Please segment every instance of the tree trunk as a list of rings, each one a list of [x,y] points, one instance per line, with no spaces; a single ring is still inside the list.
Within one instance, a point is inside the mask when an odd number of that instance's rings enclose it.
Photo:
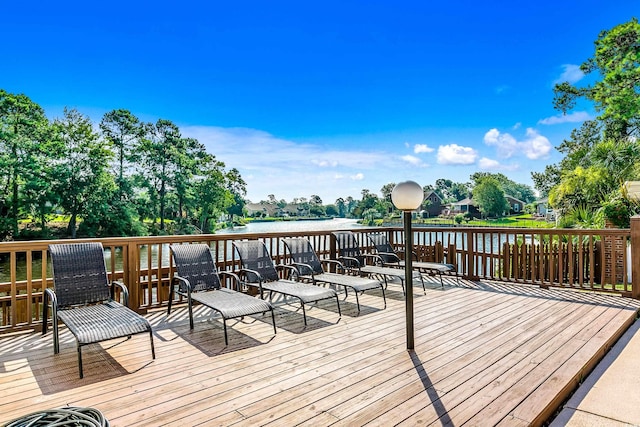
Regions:
[[[74,212],[71,216],[68,226],[67,233],[71,238],[76,238],[76,230],[77,214]]]

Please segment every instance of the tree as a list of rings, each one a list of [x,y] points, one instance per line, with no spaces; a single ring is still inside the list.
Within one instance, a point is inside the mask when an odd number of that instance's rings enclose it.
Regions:
[[[514,182],[503,174],[499,173],[478,172],[471,175],[471,179],[475,186],[476,186],[486,178],[493,178],[500,186],[504,193],[527,203],[533,202],[536,198],[532,188],[526,185]],[[474,189],[474,195],[475,193],[475,187]]]
[[[478,185],[474,187],[473,193],[473,197],[478,206],[480,211],[485,217],[494,216],[503,216],[505,212],[509,212],[509,205],[504,193],[499,182],[494,177],[484,177]]]
[[[108,192],[109,182],[113,182],[107,171],[109,161],[112,153],[106,149],[99,139],[99,135],[94,130],[89,117],[81,115],[77,110],[64,108],[63,118],[55,120],[53,125],[56,135],[64,144],[64,150],[57,162],[55,173],[57,177],[56,190],[60,198],[60,205],[70,217],[67,232],[72,238],[76,237],[78,216],[92,216],[101,211],[100,207],[105,205],[110,198]]]
[[[43,135],[46,133],[49,123],[42,108],[23,94],[15,95],[0,89],[0,234],[0,240],[10,235],[17,236],[19,231],[18,226],[18,221],[22,213],[26,211],[21,195],[22,190],[25,183],[33,182],[33,173],[37,174],[35,179],[39,179],[39,167],[34,167],[43,152],[39,149],[44,141]]]
[[[396,185],[396,183],[390,183],[386,184],[381,188],[380,193],[382,194],[382,198],[391,202],[391,194]]]
[[[335,200],[335,205],[337,209],[337,216],[341,217],[342,218],[346,217],[346,204],[344,199],[343,198],[339,198]]]
[[[577,105],[578,100],[582,98],[592,102],[597,112],[599,112],[598,121],[603,124],[604,138],[609,139],[626,139],[640,134],[640,77],[640,25],[634,17],[629,22],[621,24],[609,30],[601,31],[595,43],[595,54],[580,65],[581,71],[587,75],[596,74],[599,78],[593,84],[579,87],[567,82],[558,83],[554,89],[554,107],[565,114]]]
[[[241,203],[234,198],[240,194],[235,194],[229,190],[230,185],[224,173],[223,168],[224,164],[216,160],[213,156],[209,156],[203,165],[199,175],[199,180],[195,183],[196,205],[199,206],[199,228],[204,232],[210,232],[214,231],[213,225],[210,220],[217,218],[218,214],[228,210],[232,205]]]
[[[115,160],[114,169],[116,176],[116,182],[118,189],[118,197],[122,200],[125,196],[130,196],[131,189],[126,179],[126,171],[137,158],[136,148],[140,145],[140,141],[144,134],[144,128],[137,117],[133,115],[130,111],[123,109],[119,109],[110,111],[104,115],[100,123],[100,127],[103,137],[111,146],[115,151]]]
[[[233,201],[231,205],[227,207],[227,213],[230,217],[230,219],[233,223],[234,215],[239,216],[243,216],[246,203],[244,198],[246,194],[246,183],[241,176],[240,172],[236,168],[232,168],[227,174],[227,188],[233,197]]]
[[[153,220],[160,219],[160,230],[165,230],[165,222],[167,194],[171,190],[171,186],[178,160],[179,149],[182,142],[178,127],[169,120],[160,119],[154,124],[146,124],[147,136],[142,145],[142,162],[144,169],[143,173],[148,181],[147,187],[150,192],[150,201],[154,206],[155,212]]]

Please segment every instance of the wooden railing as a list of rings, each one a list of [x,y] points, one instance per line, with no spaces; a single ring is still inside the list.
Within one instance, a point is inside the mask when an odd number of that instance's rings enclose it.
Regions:
[[[486,279],[537,285],[543,287],[560,287],[618,293],[623,296],[640,298],[640,267],[630,259],[640,260],[640,217],[633,217],[631,229],[578,230],[574,229],[535,229],[444,227],[414,227],[414,250],[421,260],[453,263],[460,276],[470,280]],[[104,245],[108,272],[112,280],[121,280],[129,287],[131,308],[143,313],[148,310],[166,306],[173,269],[168,248],[169,243],[207,243],[216,255],[218,268],[222,270],[235,270],[240,265],[237,255],[232,249],[232,241],[258,238],[264,241],[276,262],[287,262],[282,239],[289,237],[307,237],[320,257],[335,258],[337,250],[330,231],[305,232],[246,234],[229,234],[92,239],[74,240],[74,242],[99,241]],[[55,241],[32,241],[28,242],[0,242],[0,333],[39,328],[42,310],[42,290],[53,285],[47,250],[48,245]],[[353,229],[363,252],[374,252],[367,238],[368,233],[384,232],[395,247],[403,251],[403,230],[399,227]]]

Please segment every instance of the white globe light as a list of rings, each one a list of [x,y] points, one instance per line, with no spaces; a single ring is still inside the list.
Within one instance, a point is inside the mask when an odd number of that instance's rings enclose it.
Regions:
[[[424,199],[424,193],[422,187],[417,183],[413,181],[406,181],[397,184],[392,191],[391,198],[393,203],[396,208],[405,211],[409,211],[417,209],[422,203]]]

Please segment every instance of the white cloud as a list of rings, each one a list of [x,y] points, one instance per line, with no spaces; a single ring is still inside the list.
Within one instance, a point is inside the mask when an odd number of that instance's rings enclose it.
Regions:
[[[379,150],[371,147],[351,149],[336,148],[326,143],[313,144],[296,142],[280,138],[260,130],[241,128],[228,128],[201,126],[180,126],[183,136],[196,138],[219,160],[225,163],[227,169],[237,168],[247,183],[247,198],[256,202],[274,193],[278,199],[290,200],[296,197],[308,197],[313,194],[318,194],[325,200],[334,200],[338,197],[358,196],[363,187],[380,188],[383,184],[379,175],[366,171],[401,170],[406,167],[406,163],[395,153]]]
[[[438,148],[437,157],[437,161],[439,164],[450,165],[467,165],[472,164],[476,161],[478,154],[473,148],[460,146],[456,144],[442,145]]]
[[[478,162],[478,167],[483,170],[496,170],[511,171],[516,170],[520,167],[517,164],[505,165],[496,160],[487,158],[488,157],[482,157]]]
[[[554,84],[568,82],[572,84],[577,82],[582,79],[585,75],[580,69],[579,65],[571,64],[564,64],[561,66],[563,69],[563,71],[559,78],[554,81]]]
[[[479,168],[487,170],[491,170],[498,169],[500,168],[500,164],[498,161],[484,157],[478,161],[478,164]]]
[[[532,159],[537,159],[548,156],[548,155],[552,148],[550,141],[545,137],[539,134],[538,132],[531,128],[528,128],[526,134],[527,138],[522,144],[523,149],[525,154],[527,158]]]
[[[574,112],[570,114],[562,114],[555,116],[548,117],[543,119],[539,120],[538,124],[550,125],[566,123],[575,123],[593,119],[589,113],[582,111],[578,112]]]
[[[535,130],[531,128],[527,128],[526,133],[526,139],[523,141],[516,140],[513,136],[508,133],[502,133],[495,128],[488,130],[484,137],[485,144],[496,147],[498,157],[503,158],[509,158],[518,153],[523,153],[528,159],[538,159],[547,156],[551,150],[552,146],[548,139],[540,134]]]
[[[508,158],[512,156],[518,149],[518,143],[514,137],[507,133],[502,134],[495,128],[491,129],[485,134],[484,139],[485,144],[496,147],[498,157],[504,158]]]
[[[434,148],[428,147],[428,145],[424,144],[416,144],[414,147],[414,153],[418,154],[421,153],[430,153],[434,151]]]
[[[521,126],[521,122],[517,122],[513,127],[512,129],[515,130],[519,129]]]
[[[422,160],[419,158],[415,156],[410,155],[406,155],[401,157],[402,160],[412,165],[417,166],[422,166],[423,164]]]
[[[338,162],[336,161],[320,160],[313,159],[315,160],[311,160],[312,163],[320,167],[336,167],[338,164]]]

